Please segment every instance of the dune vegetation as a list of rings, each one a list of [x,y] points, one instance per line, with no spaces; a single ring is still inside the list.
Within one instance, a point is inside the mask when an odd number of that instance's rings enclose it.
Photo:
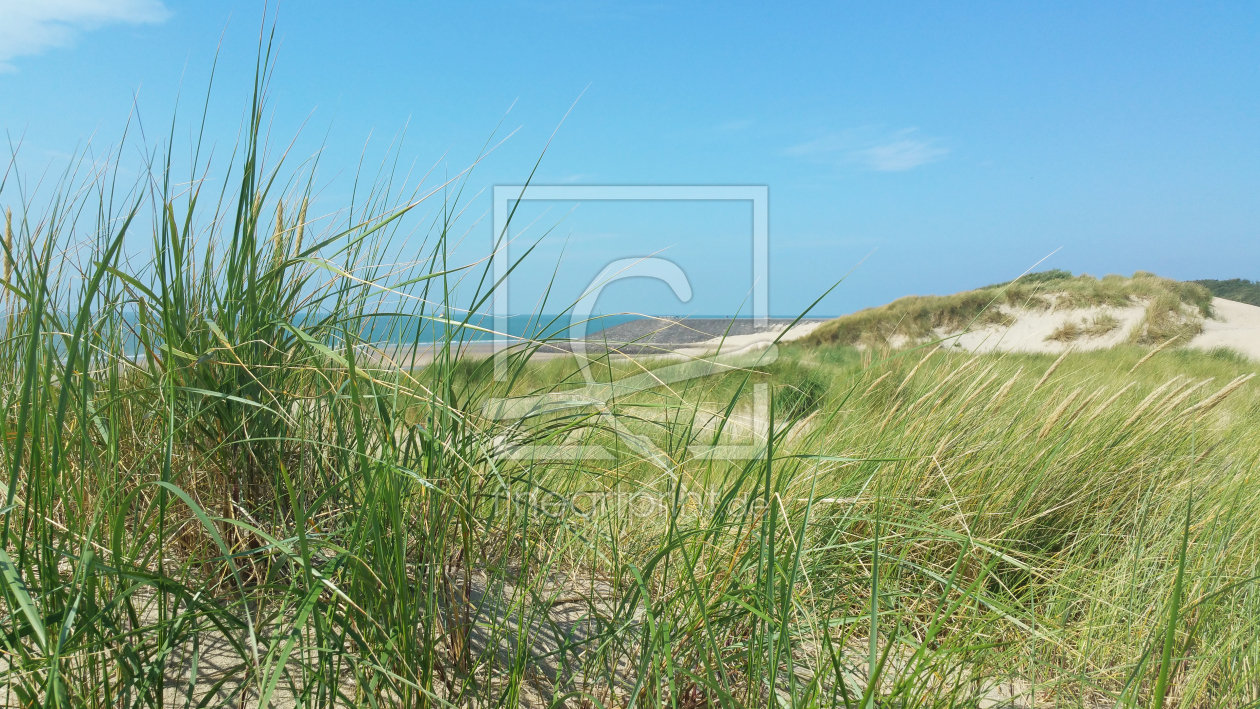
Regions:
[[[1206,279],[1193,281],[1205,287],[1216,297],[1248,304],[1260,306],[1260,283],[1244,279],[1238,279],[1218,280]]]
[[[530,361],[528,347],[511,354],[497,379],[493,361],[457,357],[490,291],[483,264],[448,264],[465,175],[423,191],[395,184],[389,170],[362,182],[351,205],[319,205],[309,162],[290,168],[264,141],[261,87],[231,167],[212,181],[202,160],[179,168],[164,145],[139,183],[121,181],[116,153],[74,163],[52,191],[32,189],[12,170],[0,190],[15,206],[4,244],[5,336],[0,342],[0,440],[7,488],[0,543],[4,701],[11,706],[710,707],[1032,706],[1250,706],[1260,699],[1259,500],[1253,493],[1260,470],[1255,364],[1225,351],[1206,354],[1133,345],[1084,355],[967,355],[927,347],[885,354],[846,346],[895,322],[929,329],[976,318],[985,301],[1035,302],[1049,288],[1090,303],[1173,296],[1205,311],[1203,289],[1156,278],[1035,278],[938,301],[919,299],[833,327],[815,341],[739,360],[595,360],[588,381],[572,360]],[[374,356],[364,336],[371,323],[415,334],[412,346],[436,345],[432,362]],[[753,416],[758,385],[768,385],[767,419]]]
[[[1211,315],[1212,292],[1198,283],[1180,282],[1139,271],[1128,277],[1109,275],[1100,279],[1086,274],[1075,276],[1061,269],[1027,274],[1015,280],[946,296],[908,296],[881,306],[842,316],[818,328],[808,337],[811,343],[870,346],[917,344],[945,335],[963,332],[970,328],[1013,323],[1020,311],[1060,311],[1101,307],[1120,308],[1144,305],[1147,313],[1130,335],[1135,343],[1163,342],[1175,336],[1191,337],[1201,331],[1203,318]],[[1082,329],[1106,332],[1105,323],[1100,322]],[[1072,339],[1082,333],[1064,332],[1057,339]]]

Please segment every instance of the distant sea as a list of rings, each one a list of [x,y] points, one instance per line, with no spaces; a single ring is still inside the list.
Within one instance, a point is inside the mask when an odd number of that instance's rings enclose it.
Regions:
[[[571,338],[571,315],[566,314],[512,315],[508,317],[506,337],[501,333],[487,332],[494,330],[493,316],[477,314],[468,320],[468,326],[459,331],[458,327],[452,326],[456,331],[452,338],[467,341],[490,341],[498,338],[516,341],[522,339],[551,340]],[[445,324],[413,317],[384,316],[370,319],[365,325],[362,336],[367,342],[398,344],[414,343],[418,336],[421,344],[444,339]],[[585,335],[589,337],[603,330],[648,317],[668,319],[692,318],[726,320],[748,320],[748,316],[700,314],[684,315],[646,315],[622,313],[592,317],[586,320]]]
[[[359,336],[362,341],[378,345],[408,345],[416,343],[422,346],[443,341],[448,337],[454,341],[488,343],[497,339],[515,342],[525,339],[536,340],[566,340],[576,333],[571,332],[571,314],[512,315],[507,318],[507,334],[494,332],[494,318],[488,314],[477,314],[468,318],[466,326],[461,327],[459,323],[447,324],[433,319],[390,313],[368,313],[363,319]],[[591,337],[601,331],[648,317],[667,319],[691,318],[725,320],[748,320],[748,316],[710,315],[646,315],[621,313],[601,316],[593,316],[586,321],[586,336]],[[129,333],[125,338],[123,349],[129,357],[138,356],[141,352],[133,330],[137,320],[134,314],[124,315]],[[53,344],[59,351],[63,343],[58,338]],[[340,336],[334,335],[332,340],[340,340]],[[328,342],[334,346],[340,343]]]

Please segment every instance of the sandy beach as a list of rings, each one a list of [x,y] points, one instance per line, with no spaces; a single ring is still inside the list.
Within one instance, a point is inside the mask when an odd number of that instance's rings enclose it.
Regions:
[[[820,319],[802,320],[793,325],[793,319],[770,319],[765,326],[759,326],[749,319],[691,318],[643,318],[589,335],[583,343],[587,356],[601,356],[607,351],[614,357],[652,357],[657,356],[696,357],[733,352],[756,346],[767,346],[775,341],[786,342],[804,337],[826,320]],[[375,364],[405,368],[428,365],[442,349],[442,345],[423,345],[415,349],[409,345],[379,344],[360,347],[360,354]],[[532,348],[531,361],[542,361],[573,355],[574,342],[558,340],[541,343],[512,342],[510,348]],[[457,357],[479,359],[494,355],[496,344],[489,341],[473,341],[459,344]]]

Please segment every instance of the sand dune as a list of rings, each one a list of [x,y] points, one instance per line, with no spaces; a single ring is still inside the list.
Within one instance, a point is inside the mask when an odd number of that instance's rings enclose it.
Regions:
[[[994,325],[980,328],[961,334],[939,332],[938,337],[952,338],[953,346],[975,352],[1004,351],[1047,353],[1059,353],[1069,348],[1080,351],[1110,348],[1125,341],[1131,331],[1141,320],[1145,311],[1144,304],[1123,308],[1096,307],[1058,311],[1014,309],[1007,312],[1015,318],[1015,324],[1008,326]],[[1109,333],[1096,337],[1082,337],[1069,342],[1064,342],[1047,339],[1066,322],[1080,323],[1091,320],[1101,315],[1111,315],[1119,324]]]
[[[1002,351],[1044,353],[1060,353],[1069,348],[1079,351],[1104,349],[1126,342],[1133,328],[1140,324],[1145,306],[1137,304],[1124,308],[1097,307],[1060,311],[1014,310],[1009,312],[1016,320],[1011,326],[987,326],[963,333],[939,332],[938,336],[949,339],[955,347],[975,352]],[[1224,347],[1254,359],[1260,359],[1260,307],[1216,298],[1212,301],[1214,316],[1204,322],[1204,332],[1193,339],[1187,346],[1205,350]],[[1047,339],[1066,322],[1082,323],[1104,314],[1114,317],[1119,324],[1109,332],[1097,337],[1080,337],[1069,342]]]
[[[1191,347],[1206,349],[1225,347],[1235,350],[1251,358],[1260,360],[1260,307],[1219,298],[1214,298],[1213,303],[1215,318],[1207,320],[1204,325],[1204,332],[1190,343]]]

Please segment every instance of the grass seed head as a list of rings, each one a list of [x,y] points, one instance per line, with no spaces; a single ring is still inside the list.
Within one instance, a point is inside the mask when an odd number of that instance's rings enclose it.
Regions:
[[[1126,428],[1136,421],[1165,391],[1179,382],[1184,377],[1181,375],[1177,375],[1154,390],[1142,400],[1128,419],[1123,423],[1122,427]]]
[[[292,253],[293,256],[299,256],[301,252],[309,202],[307,198],[304,198],[297,218],[296,227],[296,231]]]
[[[1161,351],[1169,346],[1179,339],[1181,335],[1176,335],[1161,344],[1152,350],[1138,361],[1129,371],[1130,375],[1134,372],[1142,365]]]
[[[1137,382],[1131,382],[1120,389],[1096,409],[1086,420],[1087,424],[1093,421],[1108,409],[1126,392],[1133,387],[1137,385]]]
[[[894,394],[894,395],[899,394],[907,385],[921,366],[934,354],[942,348],[938,346],[929,351],[911,370],[907,375]]]
[[[892,375],[891,371],[882,375],[872,382],[872,383],[859,398],[859,400],[863,399],[868,395],[882,382],[887,378]]]
[[[1219,391],[1211,396],[1186,410],[1185,414],[1197,413],[1200,414],[1205,413],[1221,403],[1227,397],[1257,375],[1254,372],[1249,374],[1242,375],[1233,380]]]
[[[1062,401],[1059,406],[1055,409],[1041,429],[1038,436],[1039,441],[1045,438],[1063,414],[1071,405],[1084,389],[1082,388],[1077,388]]]
[[[1070,348],[1064,351],[1054,362],[1032,389],[1034,393],[1044,385],[1059,367],[1071,352]]]
[[[1021,374],[1024,367],[1020,366],[1015,373],[998,391],[985,407],[986,411],[1000,407],[1006,398]]]
[[[1198,390],[1214,381],[1214,378],[1207,378],[1192,386],[1187,386],[1179,387],[1180,391],[1176,391],[1171,393],[1166,397],[1166,401],[1159,406],[1161,413],[1165,414],[1176,410],[1181,404]]]

